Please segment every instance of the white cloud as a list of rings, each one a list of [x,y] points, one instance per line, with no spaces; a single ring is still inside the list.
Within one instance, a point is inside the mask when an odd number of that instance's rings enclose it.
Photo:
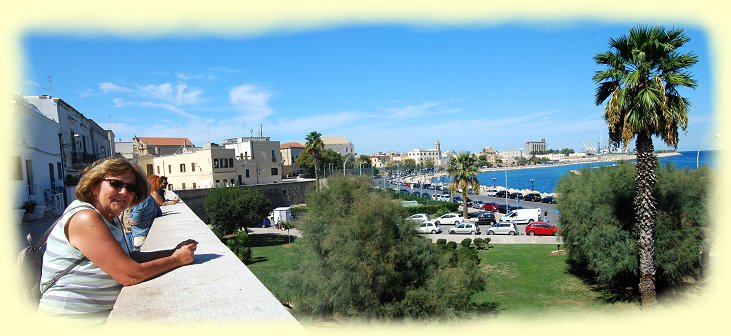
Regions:
[[[113,83],[109,82],[104,82],[99,84],[99,90],[106,93],[109,92],[123,92],[127,93],[132,91],[131,89],[119,86]]]
[[[172,82],[157,85],[153,84],[139,86],[139,90],[141,94],[147,97],[156,98],[171,104],[180,105],[193,105],[199,103],[202,92],[200,89],[192,89],[188,90],[188,86],[185,84],[180,84],[173,86]]]
[[[268,106],[268,102],[272,95],[272,94],[252,84],[246,84],[235,87],[229,91],[229,99],[231,104],[233,104],[236,110],[243,113],[240,120],[251,121],[262,120],[273,113],[272,109]]]

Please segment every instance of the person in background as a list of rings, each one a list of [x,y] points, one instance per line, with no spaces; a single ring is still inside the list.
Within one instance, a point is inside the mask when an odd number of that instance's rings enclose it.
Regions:
[[[166,176],[160,176],[160,187],[156,189],[152,189],[157,192],[151,193],[157,202],[160,206],[176,204],[181,200],[177,197],[171,200],[166,200],[165,196],[165,192],[167,188],[168,184],[168,180]]]
[[[39,314],[74,319],[89,324],[100,324],[105,322],[123,286],[134,285],[176,268],[193,262],[197,243],[190,239],[182,242],[170,250],[141,253],[130,252],[119,221],[119,215],[126,209],[141,202],[147,198],[150,186],[140,168],[123,158],[106,158],[95,162],[84,170],[75,191],[76,200],[70,204],[49,235],[44,254],[40,286],[44,291],[38,307]],[[51,281],[60,271],[75,264],[73,268],[55,282]]]
[[[162,211],[151,193],[142,202],[129,208],[124,212],[122,222],[123,226],[129,246],[131,246],[133,251],[139,251],[152,225],[155,218],[162,215]],[[160,183],[160,177],[156,175],[151,175],[146,179],[150,182],[151,190],[159,189]]]

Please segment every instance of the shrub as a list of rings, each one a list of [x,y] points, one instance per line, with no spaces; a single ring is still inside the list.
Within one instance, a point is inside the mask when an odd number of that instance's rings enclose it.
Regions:
[[[447,241],[446,247],[450,250],[456,250],[457,246],[457,243],[453,241],[449,241],[448,243]]]
[[[352,176],[336,176],[330,178],[326,187],[315,193],[311,193],[307,201],[310,212],[297,224],[307,233],[294,247],[302,256],[302,263],[298,269],[285,273],[284,282],[286,290],[292,293],[292,301],[297,313],[312,317],[325,318],[412,318],[449,316],[472,309],[469,299],[476,289],[460,282],[470,270],[446,271],[440,262],[440,257],[431,241],[418,235],[415,230],[416,223],[404,219],[402,209],[397,203],[370,188],[371,181],[367,178]],[[455,291],[445,298],[440,297],[444,285]],[[445,315],[432,316],[429,312]],[[448,246],[446,242],[437,246]]]
[[[212,227],[216,227],[223,235],[234,232],[239,229],[257,225],[272,210],[270,201],[257,189],[250,187],[225,187],[223,188],[214,188],[209,190],[204,200],[203,205]]]
[[[248,240],[248,235],[245,230],[240,230],[232,237],[227,239],[226,244],[231,251],[243,262],[248,265],[251,262],[252,250],[247,244]]]
[[[480,238],[476,238],[475,240],[474,238],[474,243],[477,250],[483,250],[485,249],[487,244],[486,243],[484,239]]]
[[[438,239],[437,238],[436,244],[439,245],[446,245],[447,241],[446,239],[442,238]]]
[[[472,239],[468,238],[466,238],[462,240],[460,244],[465,248],[469,248],[470,247],[472,243]]]
[[[568,262],[574,271],[584,272],[599,282],[635,286],[639,280],[638,234],[636,230],[633,205],[636,169],[633,164],[623,163],[615,167],[583,170],[581,175],[567,174],[559,180],[556,190],[562,196],[557,206],[561,214],[560,224],[564,243],[568,251]],[[657,168],[657,183],[654,195],[657,200],[657,210],[655,232],[655,262],[658,288],[672,283],[687,275],[694,275],[700,271],[699,254],[704,248],[705,230],[708,225],[708,188],[710,184],[710,170],[706,168],[695,170],[676,170],[671,166]]]

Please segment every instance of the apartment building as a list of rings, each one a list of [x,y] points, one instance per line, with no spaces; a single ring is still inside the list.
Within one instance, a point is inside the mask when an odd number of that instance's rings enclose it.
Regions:
[[[132,142],[133,152],[135,156],[158,155],[168,155],[180,152],[184,149],[195,147],[193,143],[186,138],[156,137],[137,137],[135,136]]]
[[[222,144],[225,148],[234,149],[236,158],[244,162],[253,163],[255,172],[258,177],[258,183],[277,183],[281,181],[283,161],[279,141],[273,141],[268,137],[239,137],[224,140]]]
[[[349,141],[346,137],[342,136],[335,137],[322,137],[321,140],[323,141],[325,150],[330,149],[344,156],[344,157],[355,153],[355,151],[353,143]]]
[[[435,147],[432,149],[415,149],[411,151],[406,153],[406,157],[414,160],[418,164],[422,164],[428,160],[432,162],[436,165],[440,165],[442,161],[442,154],[440,142],[437,139],[434,144]]]
[[[547,150],[547,146],[545,140],[546,139],[541,139],[541,141],[530,141],[526,142],[524,147],[526,155],[529,157],[535,155],[536,155],[541,152],[545,152]]]
[[[305,145],[295,142],[290,142],[280,145],[280,151],[282,159],[282,176],[288,177],[306,173],[306,169],[299,167],[296,163],[297,158],[305,149]]]

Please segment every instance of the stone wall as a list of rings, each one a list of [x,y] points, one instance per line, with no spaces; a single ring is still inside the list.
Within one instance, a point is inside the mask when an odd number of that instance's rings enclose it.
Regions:
[[[305,203],[306,198],[310,191],[315,188],[315,180],[307,180],[305,181],[297,181],[253,186],[261,191],[271,202],[273,207],[282,207]],[[208,223],[208,218],[203,206],[204,199],[209,189],[189,189],[185,190],[175,190],[175,192],[186,205],[204,222]]]

